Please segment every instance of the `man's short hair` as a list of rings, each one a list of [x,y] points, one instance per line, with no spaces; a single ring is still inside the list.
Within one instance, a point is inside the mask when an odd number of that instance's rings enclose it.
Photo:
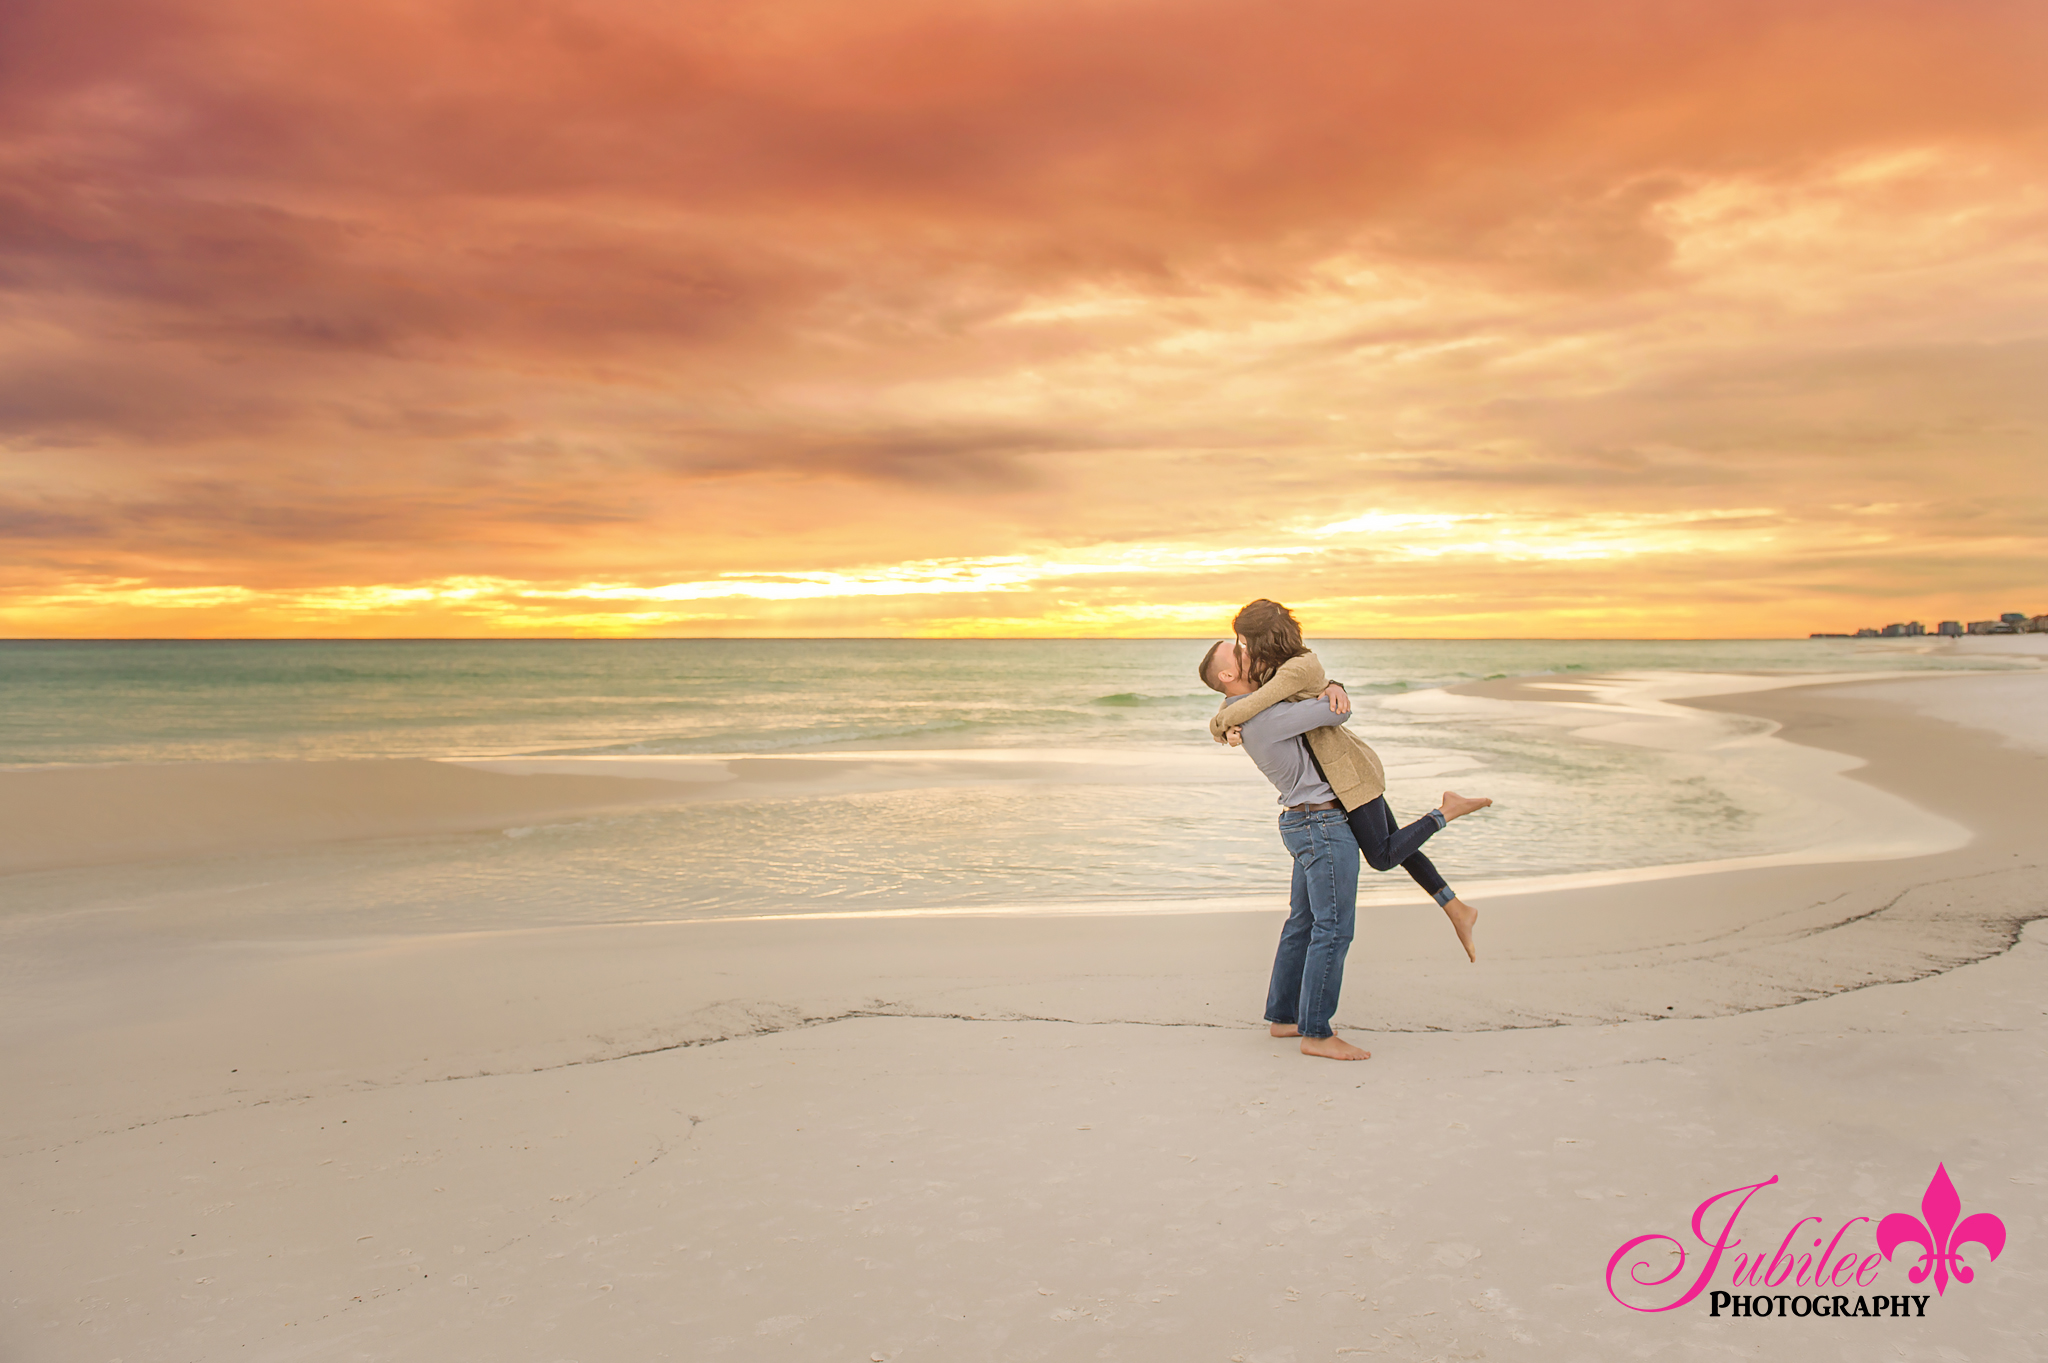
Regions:
[[[1222,693],[1224,688],[1213,678],[1213,661],[1216,651],[1228,641],[1217,641],[1206,649],[1198,666],[1198,677],[1209,689]]]

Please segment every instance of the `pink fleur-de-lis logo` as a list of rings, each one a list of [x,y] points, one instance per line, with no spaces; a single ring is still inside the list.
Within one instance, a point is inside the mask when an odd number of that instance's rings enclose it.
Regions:
[[[1960,1284],[1973,1281],[1973,1272],[1963,1261],[1959,1249],[1972,1241],[1988,1249],[1990,1259],[1996,1261],[2003,1248],[2007,1234],[2001,1219],[1988,1213],[1976,1213],[1956,1223],[1962,1202],[1943,1164],[1939,1165],[1924,1194],[1921,1208],[1924,1220],[1903,1212],[1886,1215],[1876,1230],[1876,1244],[1888,1262],[1896,1248],[1910,1242],[1924,1247],[1919,1264],[1909,1271],[1909,1281],[1917,1285],[1932,1275],[1939,1295],[1943,1295],[1951,1273]]]

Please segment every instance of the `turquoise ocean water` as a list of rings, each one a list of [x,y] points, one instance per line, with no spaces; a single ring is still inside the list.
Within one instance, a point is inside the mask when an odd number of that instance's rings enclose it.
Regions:
[[[9,877],[14,908],[62,909],[101,903],[232,904],[264,931],[290,931],[295,916],[384,932],[777,913],[1181,902],[1285,891],[1270,792],[1242,755],[1210,744],[1203,723],[1217,701],[1194,677],[1202,641],[673,641],[508,642],[0,642],[0,765],[396,758],[696,758],[924,752],[938,778],[817,794],[708,801],[480,834],[389,839],[207,861]],[[1587,739],[1521,714],[1451,714],[1403,699],[1452,683],[1498,676],[1681,672],[1891,672],[2036,666],[2027,660],[1944,656],[1836,640],[1651,642],[1311,640],[1359,702],[1354,724],[1387,760],[1396,813],[1413,818],[1447,785],[1496,796],[1500,806],[1445,833],[1430,848],[1457,881],[1635,867],[1782,851],[1782,798],[1699,754]],[[1015,780],[962,757],[1031,756],[1060,753],[1059,775],[1020,761]],[[1376,879],[1374,893],[1413,895],[1398,874]]]

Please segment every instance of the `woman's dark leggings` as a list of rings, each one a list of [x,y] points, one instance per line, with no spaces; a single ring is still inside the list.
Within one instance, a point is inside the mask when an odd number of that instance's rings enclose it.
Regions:
[[[1425,841],[1447,823],[1440,811],[1434,810],[1404,828],[1398,828],[1384,795],[1348,812],[1348,821],[1366,862],[1376,871],[1388,871],[1398,864],[1441,906],[1456,896],[1420,848]]]

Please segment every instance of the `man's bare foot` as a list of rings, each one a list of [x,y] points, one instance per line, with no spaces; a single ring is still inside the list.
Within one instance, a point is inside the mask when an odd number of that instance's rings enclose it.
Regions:
[[[1451,791],[1446,791],[1443,795],[1440,809],[1447,822],[1491,805],[1492,799],[1485,797],[1465,797]]]
[[[1290,1038],[1299,1036],[1298,1025],[1285,1023],[1274,1022],[1269,1025],[1270,1036],[1277,1038]]]
[[[1338,1060],[1365,1060],[1370,1058],[1371,1053],[1355,1046],[1334,1035],[1320,1038],[1304,1037],[1299,1048],[1303,1054],[1313,1056]]]
[[[1479,912],[1455,896],[1442,906],[1470,960],[1476,963],[1476,951],[1473,939]]]

